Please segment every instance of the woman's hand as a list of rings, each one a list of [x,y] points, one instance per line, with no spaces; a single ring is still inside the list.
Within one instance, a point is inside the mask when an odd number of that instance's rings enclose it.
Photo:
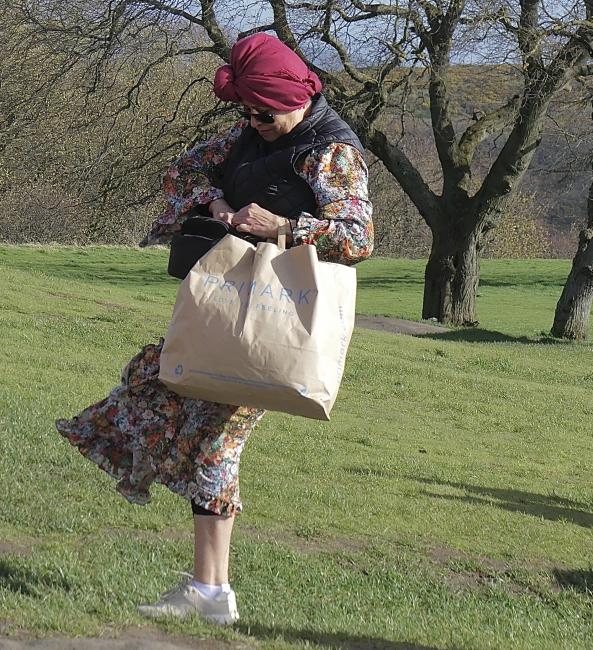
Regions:
[[[277,238],[279,226],[284,222],[284,218],[277,215],[263,208],[255,203],[251,203],[237,211],[232,218],[231,225],[235,226],[237,231],[249,233],[261,238]]]
[[[223,198],[212,201],[209,205],[208,209],[211,214],[213,218],[224,222],[230,224],[235,214],[235,212],[227,202]]]

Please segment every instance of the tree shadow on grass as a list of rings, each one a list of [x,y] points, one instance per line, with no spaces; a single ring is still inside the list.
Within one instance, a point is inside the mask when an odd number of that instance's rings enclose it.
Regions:
[[[132,263],[126,259],[120,266],[112,261],[105,263],[84,259],[67,261],[59,260],[47,260],[39,269],[43,274],[54,278],[86,283],[112,286],[117,287],[145,289],[148,284],[153,285],[176,287],[179,281],[166,273],[166,260],[139,260]],[[11,264],[10,268],[22,271],[31,271],[29,263],[19,261]]]
[[[480,288],[488,287],[519,288],[527,288],[550,289],[560,292],[571,267],[567,267],[565,275],[558,274],[557,276],[543,277],[535,271],[532,278],[528,279],[526,276],[516,277],[510,276],[507,278],[502,277],[494,278],[480,278],[479,285]]]
[[[114,265],[103,265],[84,263],[72,263],[62,266],[56,266],[46,271],[50,276],[76,281],[84,281],[96,284],[130,288],[134,287],[144,289],[149,284],[169,285],[176,287],[179,281],[166,274],[166,269],[157,267],[153,264],[139,264],[118,266]]]
[[[327,633],[304,629],[299,630],[288,628],[269,627],[260,625],[250,625],[240,624],[236,627],[243,634],[263,640],[274,640],[280,637],[287,641],[299,643],[305,642],[328,646],[342,650],[440,650],[434,646],[429,646],[403,641],[391,641],[374,637],[357,636],[339,633]]]
[[[424,491],[425,495],[440,499],[462,502],[477,505],[495,506],[508,511],[521,513],[553,521],[566,521],[587,528],[593,528],[593,514],[591,504],[587,504],[565,498],[515,490],[478,486],[448,481],[442,481],[412,477],[407,477],[412,480],[429,485],[437,485],[451,487],[471,493],[473,495],[463,496],[447,495]]]
[[[424,284],[424,277],[415,275],[410,273],[405,272],[400,274],[394,274],[376,275],[358,278],[357,285],[360,288],[385,289],[401,289],[402,285],[414,285],[422,287]]]
[[[479,283],[480,290],[487,287],[522,289],[548,289],[560,292],[565,281],[570,267],[568,267],[565,275],[543,277],[535,272],[533,278],[510,276],[506,278],[502,277],[490,278],[480,278]],[[409,271],[398,272],[395,270],[389,273],[369,275],[358,279],[358,287],[384,289],[396,291],[403,285],[412,285],[423,287],[425,283],[424,273],[417,273]]]
[[[552,572],[559,588],[577,591],[593,597],[593,570],[575,570],[556,569]]]
[[[33,571],[15,559],[0,557],[0,590],[4,589],[13,592],[36,598],[46,598],[48,590],[60,590],[66,592],[72,591],[73,585],[58,571],[53,572],[43,571]]]
[[[447,341],[469,343],[519,343],[535,345],[567,345],[574,346],[574,341],[568,341],[556,338],[543,333],[541,335],[532,337],[522,336],[512,336],[498,331],[471,327],[473,328],[449,330],[442,332],[415,335],[420,338],[428,338],[437,341]]]

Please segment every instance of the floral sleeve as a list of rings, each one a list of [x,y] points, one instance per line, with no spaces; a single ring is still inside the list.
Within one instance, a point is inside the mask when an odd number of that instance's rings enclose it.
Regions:
[[[306,244],[315,244],[321,260],[349,264],[354,264],[370,256],[373,249],[372,205],[368,198],[368,170],[361,154],[355,147],[341,143],[335,143],[321,149],[314,150],[305,157],[300,165],[299,174],[310,186],[315,196],[318,208],[316,216],[305,213],[300,214],[293,232],[293,245]]]
[[[168,243],[173,235],[177,233],[190,210],[200,205],[205,205],[223,196],[222,190],[213,184],[217,166],[223,162],[231,147],[237,140],[246,124],[246,120],[241,120],[230,129],[203,142],[182,153],[176,161],[169,167],[164,176],[163,187],[167,203],[165,211],[157,217],[148,234],[140,243],[140,247]]]

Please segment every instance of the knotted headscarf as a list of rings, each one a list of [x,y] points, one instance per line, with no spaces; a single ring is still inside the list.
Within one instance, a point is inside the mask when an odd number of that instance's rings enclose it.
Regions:
[[[243,102],[257,106],[262,106],[281,111],[292,111],[304,106],[311,97],[321,91],[322,85],[317,75],[309,69],[299,56],[277,38],[263,33],[258,33],[239,40],[232,46],[230,64],[224,65],[217,70],[214,80],[214,91],[217,97],[225,101],[238,103]]]

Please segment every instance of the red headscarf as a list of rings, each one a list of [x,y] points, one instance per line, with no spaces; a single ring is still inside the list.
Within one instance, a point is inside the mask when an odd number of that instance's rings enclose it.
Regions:
[[[224,65],[217,70],[214,80],[214,91],[217,97],[223,100],[237,103],[244,102],[257,106],[262,106],[281,111],[292,111],[304,106],[311,97],[321,91],[322,85],[317,75],[306,66],[299,56],[277,38],[263,33],[258,33],[236,41],[231,50],[230,65]]]

